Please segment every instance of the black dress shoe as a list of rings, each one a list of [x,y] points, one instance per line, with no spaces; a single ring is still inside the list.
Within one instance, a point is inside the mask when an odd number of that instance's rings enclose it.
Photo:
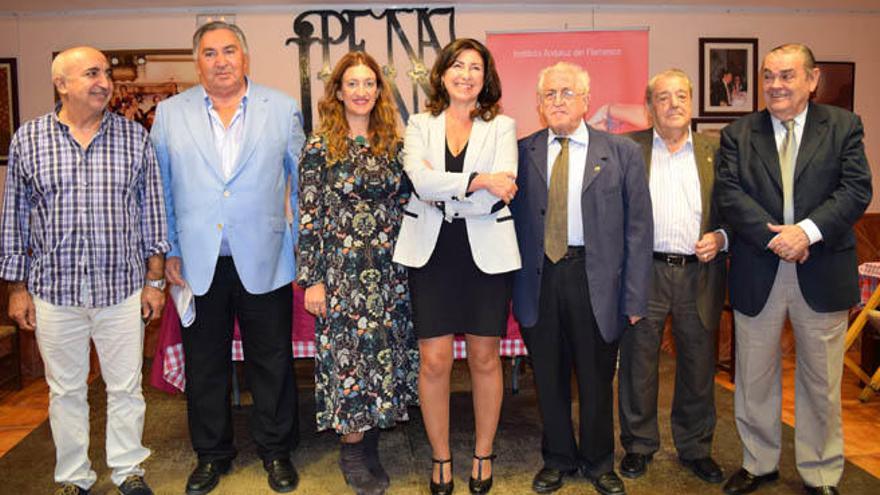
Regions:
[[[681,463],[692,471],[696,475],[703,480],[709,483],[720,483],[723,479],[723,472],[715,461],[710,457],[705,457],[701,458],[688,460],[686,459],[680,459]]]
[[[541,494],[554,492],[563,486],[563,477],[566,475],[571,475],[576,473],[578,469],[563,471],[548,467],[545,466],[536,474],[533,480],[532,487],[534,491]]]
[[[647,470],[647,464],[652,461],[653,454],[627,453],[621,461],[620,466],[621,475],[633,479],[642,476]]]
[[[220,476],[227,473],[231,466],[231,459],[218,459],[209,461],[199,460],[197,465],[188,478],[186,486],[186,495],[203,495],[208,493],[214,489],[219,482]]]
[[[725,484],[723,488],[724,493],[731,495],[737,495],[750,493],[756,491],[761,484],[777,480],[779,476],[778,470],[762,475],[754,475],[750,473],[744,468],[740,468],[737,472],[732,475]]]
[[[596,490],[603,495],[621,495],[625,494],[625,486],[621,478],[613,471],[609,471],[596,477],[590,477],[591,481]]]
[[[836,486],[824,486],[814,487],[806,485],[804,487],[808,495],[839,495],[839,491]]]
[[[269,461],[264,461],[264,468],[268,474],[268,484],[273,491],[282,493],[294,491],[298,484],[299,478],[296,470],[288,458],[281,458]]]

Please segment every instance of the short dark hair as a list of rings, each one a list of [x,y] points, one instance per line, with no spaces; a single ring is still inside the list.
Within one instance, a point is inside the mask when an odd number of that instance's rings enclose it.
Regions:
[[[426,107],[435,117],[443,112],[449,105],[449,96],[442,83],[442,78],[445,73],[453,64],[460,53],[465,50],[473,50],[479,53],[484,65],[484,72],[483,87],[477,98],[477,106],[471,113],[471,118],[479,117],[486,121],[492,120],[500,111],[500,101],[502,94],[500,79],[497,72],[493,58],[489,50],[477,40],[469,38],[459,38],[446,45],[441,51],[434,64],[430,76],[430,95]]]

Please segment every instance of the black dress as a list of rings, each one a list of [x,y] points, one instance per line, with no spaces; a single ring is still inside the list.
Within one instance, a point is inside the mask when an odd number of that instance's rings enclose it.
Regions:
[[[451,222],[444,221],[430,259],[422,268],[409,268],[409,279],[414,327],[418,338],[422,339],[458,333],[463,333],[484,336],[505,336],[512,282],[510,273],[488,274],[481,271],[473,261],[465,219],[456,219]],[[464,158],[467,146],[455,157],[446,145],[446,172],[459,172],[463,170]]]

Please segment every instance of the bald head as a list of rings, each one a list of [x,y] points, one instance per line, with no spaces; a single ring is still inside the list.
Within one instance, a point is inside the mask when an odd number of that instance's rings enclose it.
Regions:
[[[105,56],[101,51],[85,45],[64,50],[55,57],[52,64],[52,77],[53,83],[61,98],[63,106],[68,107],[69,111],[79,110],[92,114],[103,112],[111,96],[113,85],[110,75],[110,66]]]
[[[69,74],[71,66],[77,63],[97,59],[102,59],[107,66],[107,60],[102,52],[90,46],[80,46],[67,49],[59,53],[54,59],[51,68],[51,73],[53,81],[59,78],[62,78]]]

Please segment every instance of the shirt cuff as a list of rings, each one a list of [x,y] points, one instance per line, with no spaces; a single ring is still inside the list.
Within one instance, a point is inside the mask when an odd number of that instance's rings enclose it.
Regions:
[[[807,218],[796,224],[803,229],[807,236],[811,245],[815,244],[823,239],[822,233],[811,219]]]
[[[723,244],[723,248],[722,246],[721,251],[728,251],[729,247],[729,240],[726,231],[723,229],[718,229],[713,232],[720,233],[724,239]]]

